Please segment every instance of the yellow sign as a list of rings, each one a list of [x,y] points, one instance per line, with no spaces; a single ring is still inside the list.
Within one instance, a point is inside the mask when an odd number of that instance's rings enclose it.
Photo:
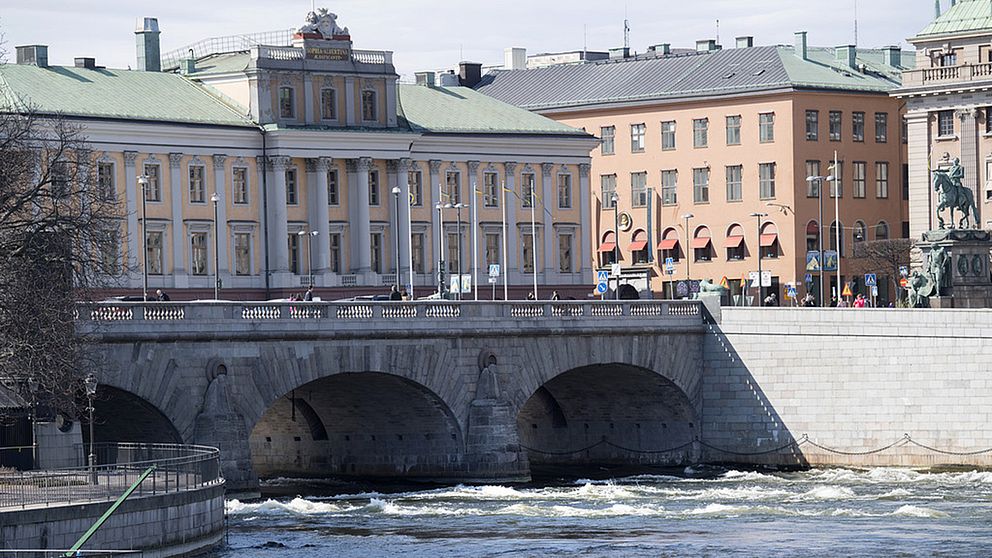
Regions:
[[[350,60],[350,52],[348,49],[340,48],[314,47],[306,47],[306,58],[316,60],[328,60],[339,61]]]
[[[850,297],[854,295],[850,287],[850,283],[846,284],[842,292],[842,296],[846,297]]]
[[[720,283],[720,286],[726,289],[729,289],[729,282],[727,277],[725,276],[724,275]]]

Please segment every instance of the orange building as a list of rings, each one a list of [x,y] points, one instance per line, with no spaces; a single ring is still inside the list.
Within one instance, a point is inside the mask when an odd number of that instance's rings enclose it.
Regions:
[[[913,66],[913,58],[894,47],[876,50],[808,47],[805,32],[800,32],[794,45],[754,47],[751,37],[740,37],[734,49],[722,49],[713,41],[700,41],[695,52],[672,52],[666,44],[651,48],[646,55],[628,56],[622,49],[611,51],[611,60],[532,69],[496,70],[483,78],[478,91],[597,135],[602,143],[592,156],[593,253],[585,255],[601,270],[619,258],[622,282],[668,296],[685,294],[695,280],[709,279],[718,284],[726,277],[735,303],[740,303],[742,277],[761,269],[772,273],[771,286],[764,289],[762,298],[774,292],[781,301],[789,282],[797,285],[799,298],[809,291],[819,298],[819,273],[813,269],[807,282],[808,257],[819,263],[821,234],[824,251],[837,250],[837,224],[839,220],[841,285],[851,283],[855,291],[864,290],[862,277],[844,271],[855,242],[908,236],[903,103],[887,95],[900,84],[900,72]],[[819,196],[820,183],[806,177],[831,175],[835,151],[839,165],[839,199],[833,199],[833,181],[824,181],[823,197]],[[826,271],[824,281],[826,298],[837,284],[836,271]],[[890,283],[879,278],[880,300],[893,300]],[[747,302],[755,303],[756,289],[749,289]]]

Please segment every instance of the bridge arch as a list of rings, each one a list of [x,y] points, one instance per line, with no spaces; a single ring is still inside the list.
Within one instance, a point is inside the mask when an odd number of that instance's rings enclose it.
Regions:
[[[96,443],[135,442],[148,443],[183,443],[182,436],[171,420],[157,407],[140,396],[120,388],[107,385],[99,385],[94,400],[94,437]],[[89,444],[89,428],[85,426],[81,429],[84,443]]]

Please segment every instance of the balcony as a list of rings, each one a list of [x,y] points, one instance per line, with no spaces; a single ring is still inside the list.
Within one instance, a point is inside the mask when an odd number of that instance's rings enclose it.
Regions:
[[[903,80],[902,87],[906,88],[961,83],[992,80],[992,63],[979,63],[975,64],[967,64],[956,66],[950,66],[918,69],[903,72]]]

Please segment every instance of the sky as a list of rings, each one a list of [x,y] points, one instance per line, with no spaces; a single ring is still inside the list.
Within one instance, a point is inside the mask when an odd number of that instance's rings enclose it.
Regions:
[[[349,28],[356,49],[393,50],[397,71],[408,80],[415,71],[447,68],[464,59],[490,65],[501,64],[505,47],[524,47],[531,54],[582,49],[603,50],[623,45],[624,18],[630,21],[630,47],[638,53],[659,42],[692,49],[698,39],[718,38],[726,47],[733,47],[735,36],[754,35],[756,45],[792,44],[794,31],[808,31],[810,46],[834,46],[853,43],[856,12],[859,46],[872,48],[893,44],[911,48],[904,40],[922,29],[934,16],[934,0],[656,0],[652,1],[532,0],[340,0],[333,2],[315,1],[338,15],[338,24]],[[312,5],[310,0],[0,0],[0,23],[7,59],[13,59],[14,45],[48,44],[51,65],[71,65],[75,56],[94,56],[100,65],[119,69],[135,65],[134,27],[139,17],[158,17],[163,53],[211,37],[300,27]],[[945,10],[951,0],[942,0]]]

